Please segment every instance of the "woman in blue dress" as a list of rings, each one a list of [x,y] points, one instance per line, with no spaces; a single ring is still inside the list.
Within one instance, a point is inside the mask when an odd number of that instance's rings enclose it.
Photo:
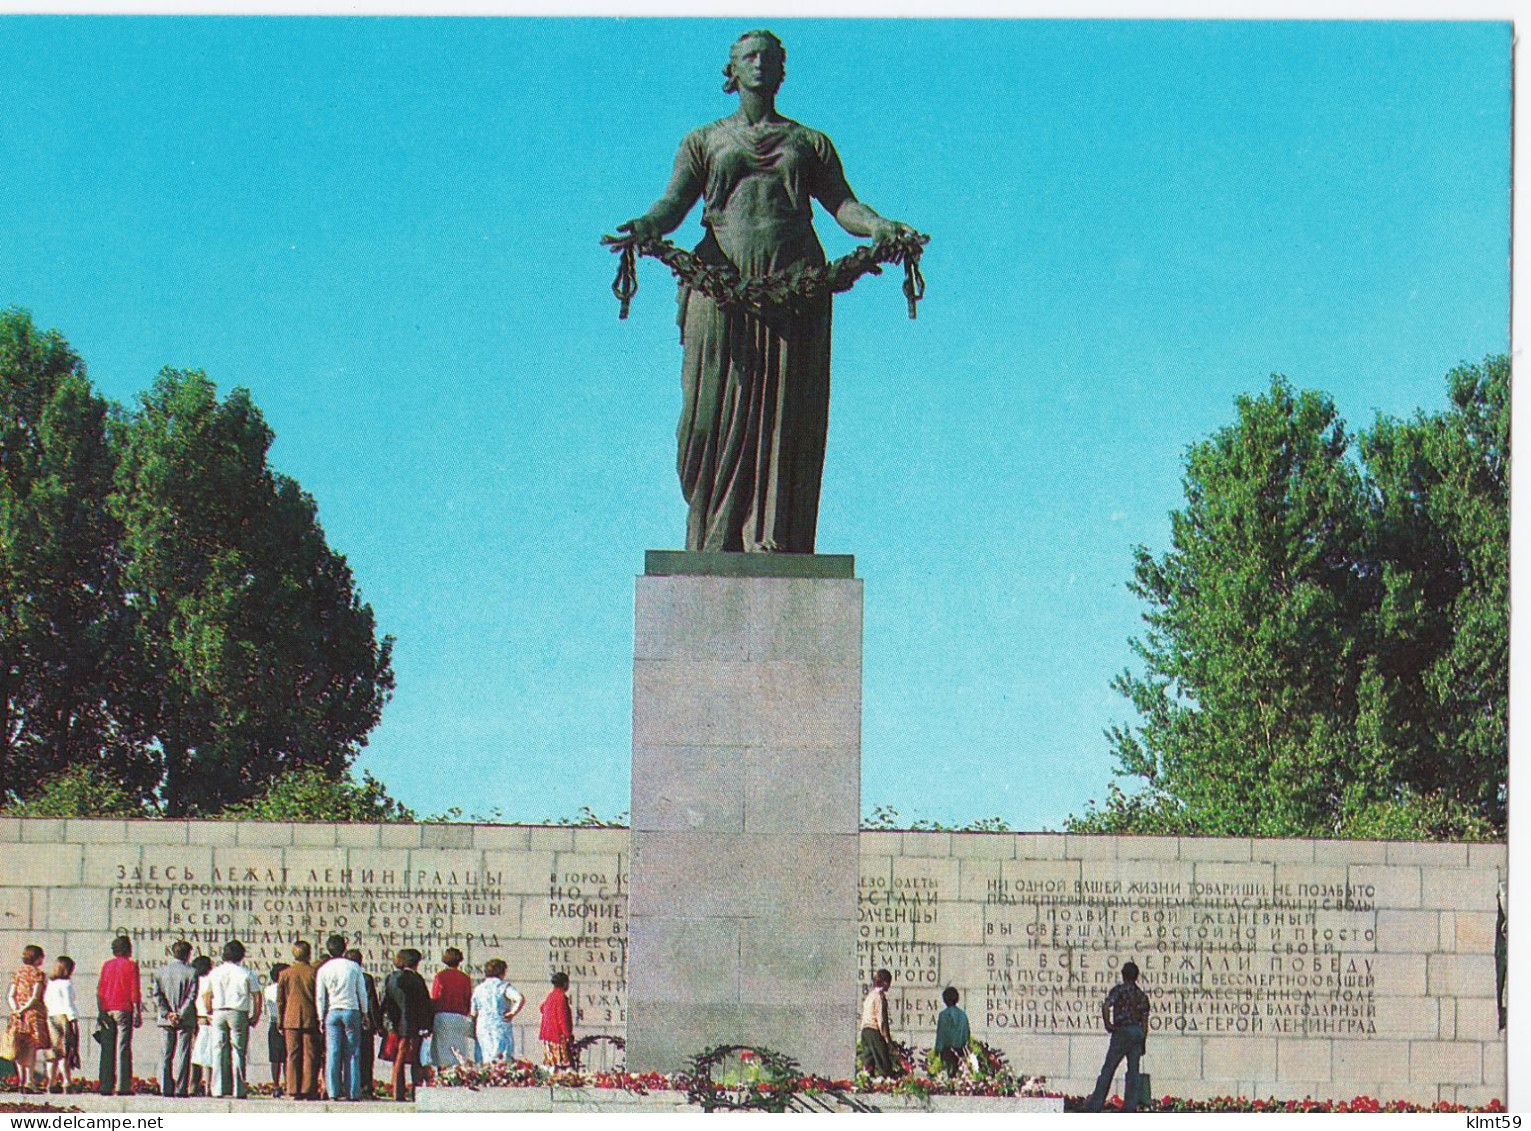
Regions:
[[[486,979],[475,988],[471,1000],[471,1016],[474,1022],[480,1061],[514,1060],[514,1042],[513,1019],[524,1007],[525,999],[515,986],[504,980],[508,965],[501,959],[491,959],[485,966]]]

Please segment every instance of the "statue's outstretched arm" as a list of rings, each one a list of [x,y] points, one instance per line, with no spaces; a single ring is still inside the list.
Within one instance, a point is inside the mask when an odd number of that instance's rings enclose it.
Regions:
[[[652,238],[665,235],[679,226],[702,194],[701,180],[696,171],[694,158],[687,143],[683,143],[677,158],[671,180],[664,193],[645,214],[619,225],[617,230],[642,238]]]
[[[864,203],[848,196],[833,213],[837,223],[849,234],[878,241],[890,237],[917,234],[913,228],[899,221],[886,219]]]

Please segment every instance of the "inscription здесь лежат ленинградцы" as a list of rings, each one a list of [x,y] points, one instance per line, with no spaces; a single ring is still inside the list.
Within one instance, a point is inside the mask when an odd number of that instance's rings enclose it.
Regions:
[[[342,934],[361,951],[368,969],[387,970],[397,950],[414,946],[433,962],[448,945],[464,950],[470,970],[495,956],[507,959],[513,977],[538,981],[553,969],[569,971],[575,1006],[584,1029],[619,1034],[625,1021],[626,879],[618,855],[571,870],[551,866],[528,877],[528,870],[388,866],[293,867],[275,852],[267,863],[212,864],[116,865],[108,897],[111,931],[134,937],[139,953],[153,958],[180,937],[212,955],[232,937],[245,943],[248,963],[258,972],[290,959],[291,942]]]

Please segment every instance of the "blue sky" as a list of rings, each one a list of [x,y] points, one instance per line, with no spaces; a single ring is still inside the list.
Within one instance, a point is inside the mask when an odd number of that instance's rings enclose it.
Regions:
[[[927,300],[910,323],[893,272],[836,299],[833,405],[818,547],[855,556],[866,585],[863,803],[951,821],[1000,814],[1022,829],[1053,825],[1103,792],[1113,767],[1102,729],[1129,716],[1108,682],[1127,663],[1142,608],[1126,590],[1134,544],[1164,549],[1186,446],[1230,421],[1234,396],[1263,389],[1272,371],[1332,394],[1351,425],[1443,406],[1446,370],[1508,347],[1510,28],[1509,24],[771,21],[790,51],[780,109],[833,137],[858,196],[930,234]],[[672,450],[680,359],[668,273],[645,262],[631,320],[620,323],[609,287],[615,261],[597,240],[660,193],[683,134],[734,109],[719,75],[730,41],[760,20],[133,19],[11,16],[0,21],[0,300],[65,333],[106,395],[130,401],[163,365],[204,368],[223,390],[248,386],[278,435],[271,461],[304,485],[396,648],[399,688],[361,761],[408,804],[536,818],[628,808],[633,580],[647,549],[681,546],[685,527]],[[854,245],[821,215],[820,237],[833,255]],[[700,238],[695,215],[676,238]]]

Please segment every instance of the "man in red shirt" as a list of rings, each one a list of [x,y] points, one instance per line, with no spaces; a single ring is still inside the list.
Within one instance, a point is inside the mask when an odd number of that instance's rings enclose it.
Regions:
[[[142,991],[138,965],[132,958],[131,940],[125,934],[112,938],[111,949],[114,957],[104,963],[98,981],[98,1013],[102,1030],[100,1058],[100,1094],[129,1095],[133,1088],[132,1053],[132,1031],[142,1025]]]

